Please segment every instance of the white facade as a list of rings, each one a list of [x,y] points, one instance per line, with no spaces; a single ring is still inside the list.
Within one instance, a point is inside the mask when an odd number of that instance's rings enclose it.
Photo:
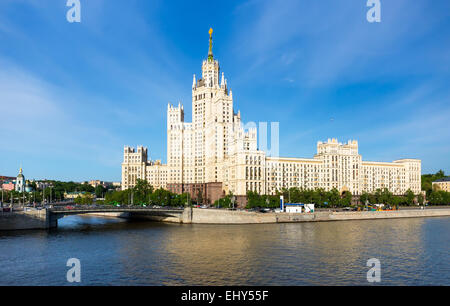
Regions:
[[[308,189],[322,188],[328,190],[335,188],[342,192],[349,191],[354,195],[386,188],[395,194],[403,194],[409,189],[418,194],[421,188],[421,160],[405,159],[387,163],[363,161],[358,152],[358,142],[353,140],[343,144],[334,139],[330,139],[326,142],[318,142],[316,155],[312,159],[267,157],[265,153],[258,149],[256,128],[244,129],[241,123],[241,113],[234,110],[232,92],[229,88],[224,73],[220,73],[219,62],[213,58],[211,40],[208,58],[202,62],[202,78],[197,79],[194,74],[192,86],[192,122],[185,122],[184,106],[179,103],[177,107],[169,103],[167,110],[167,165],[147,160],[148,152],[144,147],[133,148],[125,147],[122,168],[122,189],[126,189],[135,185],[137,179],[145,179],[156,188],[165,188],[170,184],[192,184],[221,183],[224,193],[231,192],[236,195],[245,195],[249,190],[264,194],[274,194],[283,188],[297,187]]]
[[[21,192],[21,193],[25,191],[25,178],[23,174],[22,168],[20,168],[20,170],[15,182],[15,191]]]

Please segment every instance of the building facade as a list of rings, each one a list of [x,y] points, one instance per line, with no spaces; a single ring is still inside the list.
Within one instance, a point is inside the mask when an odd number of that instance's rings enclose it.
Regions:
[[[122,167],[122,189],[133,187],[138,179],[145,179],[155,188],[165,188],[177,193],[188,192],[195,196],[199,191],[207,202],[212,202],[226,194],[232,193],[238,196],[245,196],[249,190],[264,194],[274,194],[284,188],[296,187],[308,189],[322,188],[328,190],[335,188],[341,191],[350,191],[354,195],[386,188],[395,194],[404,194],[409,188],[418,195],[421,187],[421,161],[416,159],[404,159],[391,162],[366,162],[358,152],[358,142],[353,140],[343,144],[334,139],[330,139],[326,142],[318,142],[316,155],[312,159],[270,157],[263,151],[258,148],[256,128],[244,129],[239,111],[236,112],[233,103],[233,95],[226,78],[212,52],[212,30],[210,30],[210,45],[207,59],[202,62],[202,76],[198,79],[193,75],[192,92],[192,122],[185,122],[184,106],[180,103],[176,106],[169,103],[167,110],[167,165],[160,162],[148,160],[148,149],[142,146],[135,148],[125,146]]]
[[[15,191],[22,192],[20,193],[25,192],[25,188],[26,184],[24,175],[23,174],[22,168],[21,167],[18,175],[16,179],[15,186]]]
[[[2,185],[2,190],[7,191],[11,191],[15,190],[15,184],[12,182],[4,182]]]
[[[450,177],[447,177],[440,179],[433,182],[432,183],[432,189],[434,190],[450,192]]]

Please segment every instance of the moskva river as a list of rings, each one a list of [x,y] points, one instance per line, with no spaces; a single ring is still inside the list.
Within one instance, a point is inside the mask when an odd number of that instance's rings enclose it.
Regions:
[[[381,285],[450,285],[450,218],[430,218],[312,223],[255,225],[185,225],[130,221],[104,218],[71,216],[60,220],[58,229],[49,231],[0,232],[0,285],[74,285],[67,281],[66,275],[70,267],[66,266],[68,259],[77,258],[80,262],[81,285],[341,285],[372,285],[367,281],[368,260],[374,258],[379,259]]]

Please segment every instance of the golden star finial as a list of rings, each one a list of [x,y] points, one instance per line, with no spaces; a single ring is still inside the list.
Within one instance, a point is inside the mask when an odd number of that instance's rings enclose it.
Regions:
[[[211,27],[209,31],[210,36],[212,36],[213,32],[213,30]]]

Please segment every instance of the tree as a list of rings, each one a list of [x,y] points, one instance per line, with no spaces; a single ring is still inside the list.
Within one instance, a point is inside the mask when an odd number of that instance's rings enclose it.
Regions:
[[[380,192],[378,200],[380,204],[381,203],[391,205],[393,204],[393,194],[386,188],[385,188]]]
[[[265,202],[263,198],[257,193],[253,191],[247,191],[247,208],[252,208],[261,207],[265,205]]]
[[[435,176],[436,176],[437,179],[440,179],[445,177],[445,173],[442,169],[438,171]]]
[[[225,197],[215,201],[214,204],[215,207],[220,208],[231,208],[232,206],[232,199],[231,201],[232,195],[227,195]]]
[[[405,194],[406,199],[406,203],[408,206],[412,206],[414,203],[415,196],[411,189],[408,189]]]
[[[91,205],[93,202],[93,198],[92,194],[88,193],[86,193],[81,196],[80,195],[75,198],[74,202],[77,204],[87,205]]]
[[[97,198],[103,198],[105,190],[107,190],[101,185],[97,185],[99,186],[96,186],[95,190],[95,194]]]
[[[425,201],[425,199],[422,193],[421,192],[418,196],[418,204],[420,205],[424,205]]]
[[[340,200],[340,205],[343,207],[347,207],[351,205],[352,199],[352,193],[349,191],[344,191],[342,195],[341,202]]]
[[[203,193],[201,189],[199,189],[197,193],[197,203],[199,204],[203,204],[204,200],[203,199]]]
[[[340,196],[339,191],[335,188],[332,189],[332,190],[327,193],[328,201],[329,204],[333,207],[337,207],[339,204],[340,200]]]
[[[439,191],[433,191],[428,198],[429,198],[429,203],[432,205],[439,205],[443,203],[444,202],[441,195]]]
[[[150,204],[149,201],[149,197],[150,195],[153,191],[153,187],[145,180],[138,179],[134,188],[132,188],[133,196],[134,203],[139,205],[140,204]]]
[[[364,191],[361,195],[359,199],[361,203],[361,204],[366,205],[369,201],[369,195],[368,193]]]

